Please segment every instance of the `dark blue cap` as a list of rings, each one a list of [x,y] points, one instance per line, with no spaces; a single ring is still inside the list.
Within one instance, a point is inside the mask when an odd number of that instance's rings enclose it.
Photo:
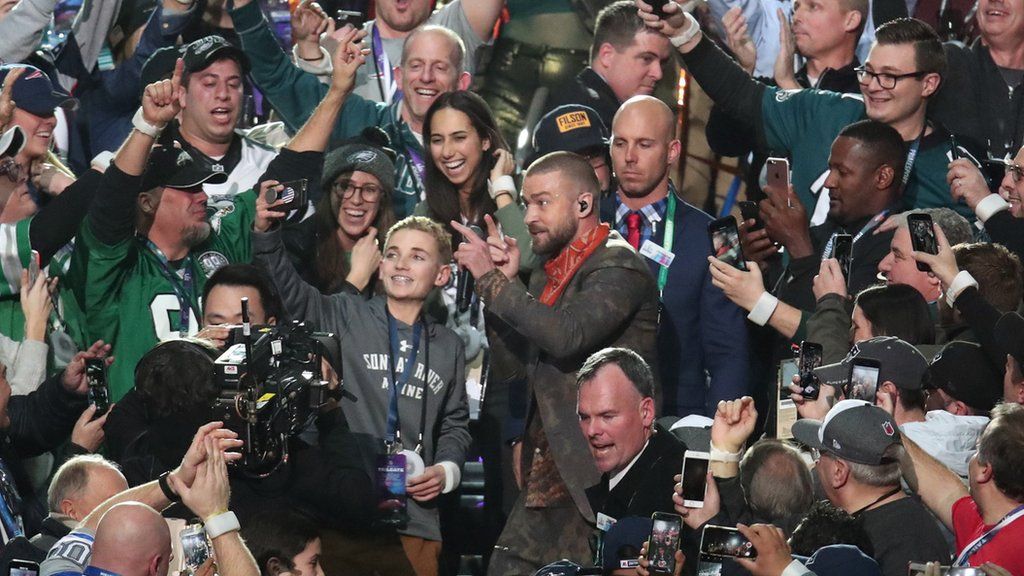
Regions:
[[[17,68],[26,68],[25,72],[15,82],[12,92],[12,98],[17,107],[41,117],[53,116],[55,108],[67,105],[72,105],[77,103],[68,93],[52,84],[50,78],[39,69],[33,66],[21,64],[12,64],[0,67],[0,84],[6,79],[8,73]]]
[[[605,533],[602,546],[602,564],[605,571],[635,568],[638,564],[638,558],[643,545],[651,534],[652,526],[651,517],[633,517],[621,518]]]
[[[606,149],[608,143],[608,130],[596,110],[582,105],[570,104],[557,107],[543,116],[536,126],[533,136],[534,159],[553,152],[564,151],[577,153],[596,148]]]

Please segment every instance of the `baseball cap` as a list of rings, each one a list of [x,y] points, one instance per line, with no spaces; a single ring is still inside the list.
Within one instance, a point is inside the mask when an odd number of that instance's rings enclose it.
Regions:
[[[882,576],[881,568],[875,560],[865,554],[856,546],[841,544],[820,547],[805,563],[807,568],[817,574],[826,574],[830,576]]]
[[[167,46],[154,51],[146,61],[142,68],[140,77],[142,89],[155,82],[172,77],[177,59],[182,57],[184,51],[183,47],[173,46]]]
[[[26,68],[25,72],[18,78],[13,87],[11,97],[17,107],[41,117],[48,117],[53,116],[55,108],[74,105],[78,102],[58,86],[54,86],[49,77],[38,68],[30,65],[18,64],[0,66],[0,85],[6,78],[8,73],[17,68]]]
[[[878,380],[879,384],[888,381],[902,389],[913,390],[921,389],[921,380],[928,366],[928,361],[914,346],[896,337],[887,336],[873,338],[859,342],[853,346],[847,356],[840,362],[819,367],[813,371],[823,383],[840,388],[845,388],[849,381],[851,368],[854,360],[858,358],[869,358],[879,361],[880,365]]]
[[[953,398],[977,410],[988,412],[999,402],[1003,395],[1001,375],[995,370],[986,354],[979,344],[962,341],[954,341],[947,344],[933,359],[927,370],[923,383],[925,388],[940,389]]]
[[[829,410],[823,421],[808,419],[801,419],[794,423],[792,430],[794,437],[803,444],[847,461],[868,465],[879,465],[885,463],[884,456],[886,449],[892,445],[900,442],[901,436],[890,414],[866,401],[846,399],[839,402]]]
[[[1011,355],[1019,362],[1024,363],[1024,317],[1015,312],[1007,312],[1000,317],[994,328],[994,340],[1000,344],[1003,353]]]
[[[24,133],[19,126],[15,125],[0,134],[0,157],[8,157],[17,155],[23,147],[25,142]]]
[[[638,559],[643,544],[651,534],[652,524],[651,518],[633,516],[620,519],[605,533],[602,543],[602,564],[605,571],[634,568],[638,566]]]
[[[248,73],[250,68],[249,60],[243,51],[233,45],[221,36],[211,35],[196,40],[185,46],[183,58],[185,72],[190,73],[201,71],[220,58],[231,58],[237,61],[241,67],[243,73]]]
[[[159,187],[170,187],[180,189],[191,189],[204,183],[219,184],[224,183],[227,179],[227,175],[222,172],[214,172],[205,163],[196,161],[188,152],[180,148],[167,146],[156,146],[151,152],[143,178],[143,189],[148,190]]]
[[[597,575],[603,574],[601,568],[585,568],[578,564],[567,559],[563,559],[546,565],[539,569],[533,576],[574,576]]]
[[[608,130],[599,115],[593,108],[575,104],[558,106],[541,118],[535,127],[533,137],[534,159],[556,151],[578,152],[597,147],[603,148],[608,146]]]

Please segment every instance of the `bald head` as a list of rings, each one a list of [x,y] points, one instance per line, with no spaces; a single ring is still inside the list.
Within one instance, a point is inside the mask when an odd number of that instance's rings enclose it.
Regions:
[[[170,533],[166,522],[160,514],[150,507],[136,502],[127,502],[115,505],[104,513],[97,528],[91,563],[95,566],[125,576],[166,576],[171,553]]]
[[[614,172],[619,182],[619,197],[629,208],[634,210],[665,197],[667,193],[670,167],[679,159],[681,146],[675,135],[674,117],[670,108],[660,100],[649,96],[636,96],[623,103],[614,117],[612,128],[611,155]]]

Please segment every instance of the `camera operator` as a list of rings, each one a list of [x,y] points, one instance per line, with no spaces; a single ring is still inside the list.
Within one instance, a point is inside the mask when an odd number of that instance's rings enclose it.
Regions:
[[[56,543],[40,567],[41,575],[104,574],[166,576],[171,555],[171,537],[167,525],[157,511],[176,501],[182,502],[204,522],[207,535],[211,540],[221,576],[258,576],[259,569],[239,534],[240,524],[234,514],[228,510],[230,495],[226,463],[241,456],[227,451],[241,446],[234,433],[223,428],[220,422],[212,422],[199,429],[180,464],[175,470],[161,475],[160,479],[123,492],[107,500],[90,513],[76,529]]]
[[[248,298],[249,321],[253,326],[276,325],[278,318],[282,316],[282,305],[271,281],[264,271],[250,264],[229,264],[219,269],[208,279],[203,292],[203,328],[195,337],[211,341],[219,348],[224,348],[230,336],[231,327],[242,325],[241,298]]]

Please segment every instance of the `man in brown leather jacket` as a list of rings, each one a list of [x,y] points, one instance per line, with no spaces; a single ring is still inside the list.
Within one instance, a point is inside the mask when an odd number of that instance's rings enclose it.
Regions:
[[[542,269],[534,270],[528,287],[516,280],[519,248],[513,238],[503,237],[492,221],[488,221],[488,240],[466,233],[469,242],[460,245],[455,257],[476,279],[476,289],[490,313],[500,318],[509,334],[501,339],[528,369],[530,404],[516,472],[522,490],[492,556],[488,574],[530,574],[547,563],[564,557],[588,565],[593,557],[588,541],[596,518],[584,491],[600,479],[576,415],[576,372],[590,354],[608,346],[631,348],[653,364],[659,303],[655,283],[645,263],[619,234],[598,221],[599,186],[592,167],[582,156],[560,151],[541,158],[528,169],[523,185],[523,197],[527,207],[525,220],[531,234],[533,251],[547,260]],[[462,232],[460,223],[451,223]]]

